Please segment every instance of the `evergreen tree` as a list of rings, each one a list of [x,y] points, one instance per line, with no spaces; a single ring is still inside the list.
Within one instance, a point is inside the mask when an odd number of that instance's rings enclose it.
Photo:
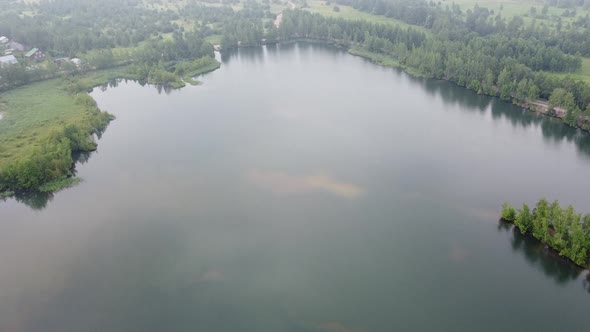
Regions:
[[[527,204],[523,204],[523,208],[519,211],[516,218],[514,222],[515,224],[520,230],[522,234],[526,234],[528,231],[532,229],[532,215],[531,215],[529,206]]]
[[[504,203],[502,207],[502,211],[501,214],[502,218],[506,221],[514,222],[516,218],[516,212],[513,206],[509,205],[507,204],[509,203]]]
[[[548,233],[548,223],[547,219],[549,215],[549,210],[547,201],[544,197],[537,203],[533,213],[533,236],[538,239],[544,241]]]

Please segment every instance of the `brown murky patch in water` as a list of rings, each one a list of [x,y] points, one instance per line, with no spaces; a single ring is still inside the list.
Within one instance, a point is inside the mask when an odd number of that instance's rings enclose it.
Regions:
[[[334,322],[326,322],[316,325],[317,328],[323,331],[332,332],[361,332],[361,330],[359,329],[344,325],[343,323],[336,321],[332,321]]]
[[[449,258],[452,262],[459,263],[466,261],[470,255],[468,251],[463,248],[456,245],[453,245],[449,252]]]
[[[200,277],[198,281],[201,282],[209,282],[222,281],[226,279],[224,274],[222,272],[215,270],[208,270],[207,272]]]
[[[343,198],[354,199],[358,198],[364,194],[365,190],[359,186],[349,183],[333,179],[332,177],[325,175],[295,176],[282,172],[265,172],[253,171],[248,173],[247,178],[252,182],[258,186],[267,189],[276,194],[301,194],[315,192],[326,192]]]

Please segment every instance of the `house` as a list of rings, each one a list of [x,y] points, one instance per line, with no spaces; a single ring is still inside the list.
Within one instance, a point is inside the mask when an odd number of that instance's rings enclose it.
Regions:
[[[3,44],[9,43],[7,42],[9,41],[7,37],[3,36],[0,36],[0,43]]]
[[[42,52],[37,48],[34,48],[32,49],[24,55],[26,59],[37,61],[41,61],[45,59],[45,54]]]
[[[18,62],[14,55],[8,55],[4,56],[1,56],[0,59],[0,67],[14,65],[18,64]]]
[[[72,61],[71,62],[75,64],[77,67],[81,67],[82,63],[82,60],[78,58],[74,58],[70,60]]]
[[[25,45],[19,43],[14,41],[10,41],[8,44],[8,46],[16,52],[23,52],[27,49]]]
[[[63,64],[71,62],[69,58],[65,57],[59,57],[61,58],[56,58],[54,59],[54,63],[58,66],[62,66]]]

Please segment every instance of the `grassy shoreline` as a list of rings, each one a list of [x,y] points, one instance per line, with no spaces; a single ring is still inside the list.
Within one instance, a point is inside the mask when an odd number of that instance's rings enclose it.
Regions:
[[[73,176],[74,161],[71,155],[75,152],[95,151],[97,146],[93,135],[103,132],[114,116],[100,110],[93,99],[88,94],[94,87],[103,85],[118,79],[145,80],[146,78],[129,70],[131,66],[121,66],[108,69],[86,72],[79,75],[45,80],[22,86],[0,93],[0,111],[3,115],[0,125],[0,200],[25,192],[39,192],[52,193],[76,185],[81,180]],[[200,83],[194,77],[218,69],[221,64],[214,59],[208,57],[185,62],[182,71],[172,73],[181,84],[166,84],[173,88],[183,88],[187,83],[194,84]]]

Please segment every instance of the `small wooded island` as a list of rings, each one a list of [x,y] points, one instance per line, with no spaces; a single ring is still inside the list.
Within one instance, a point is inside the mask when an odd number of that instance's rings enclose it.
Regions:
[[[513,223],[519,229],[522,234],[529,234],[551,248],[558,252],[560,256],[566,257],[579,266],[586,268],[590,267],[588,256],[590,248],[590,214],[583,215],[575,211],[571,205],[564,209],[562,208],[557,200],[550,204],[545,198],[541,198],[532,211],[527,204],[523,204],[522,209],[516,210],[513,206],[506,203],[503,204],[501,214],[502,220]]]

